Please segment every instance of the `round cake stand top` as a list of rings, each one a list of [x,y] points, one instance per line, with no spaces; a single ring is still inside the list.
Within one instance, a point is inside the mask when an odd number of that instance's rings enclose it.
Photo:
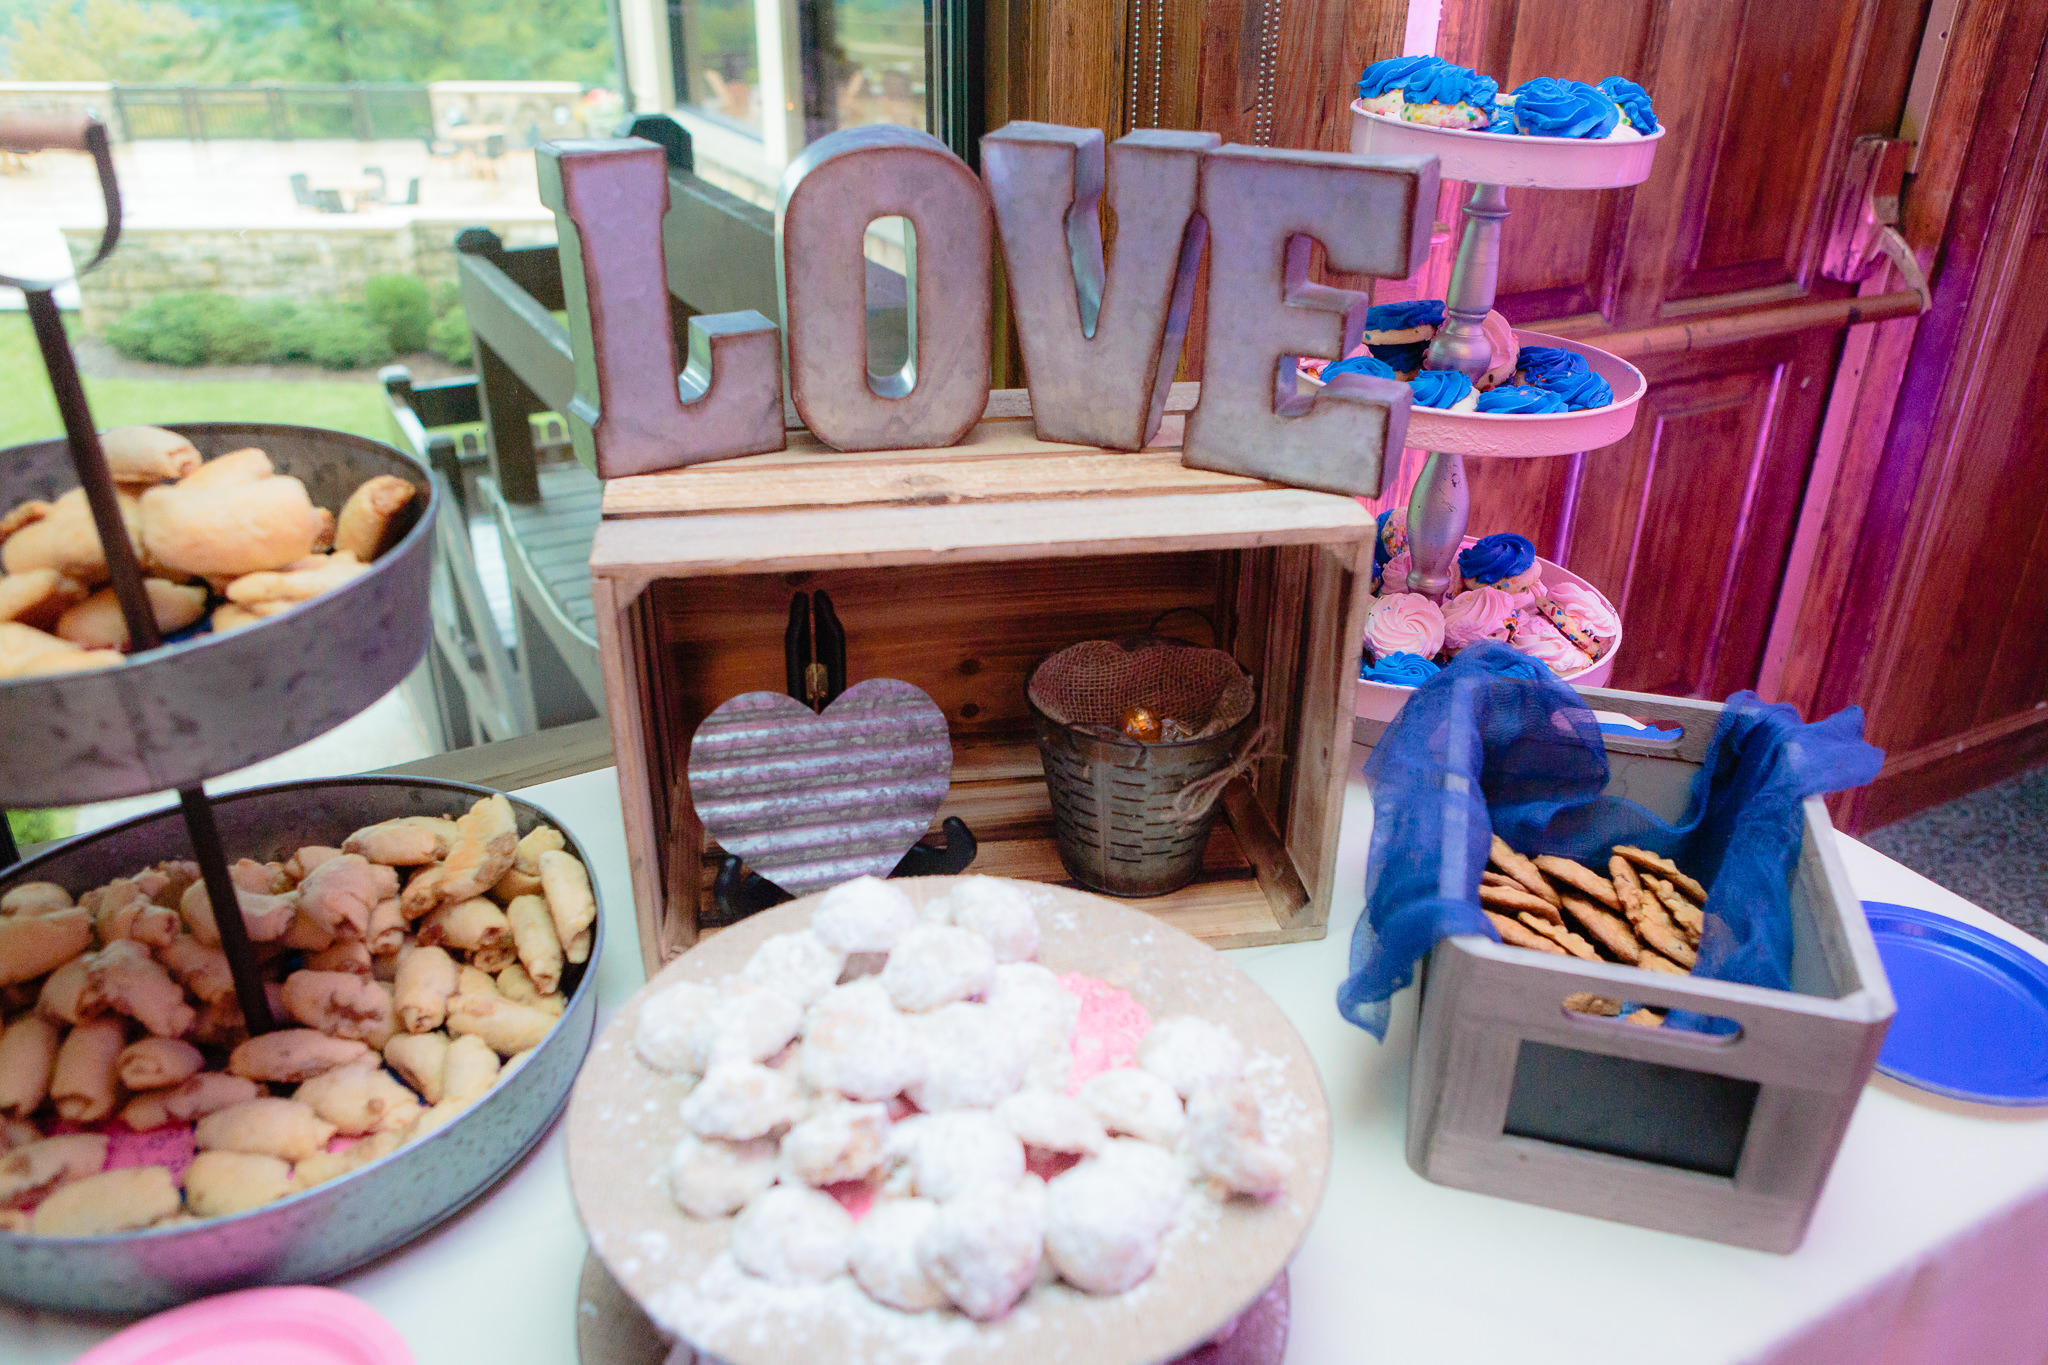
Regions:
[[[742,1298],[716,1292],[739,1274],[724,1253],[734,1220],[699,1221],[680,1212],[667,1193],[667,1156],[684,1131],[675,1112],[688,1083],[658,1075],[637,1061],[631,1045],[638,1009],[652,993],[681,980],[715,981],[740,969],[763,939],[807,927],[817,895],[773,908],[717,934],[670,964],[619,1012],[594,1046],[572,1098],[568,1135],[571,1189],[593,1248],[620,1285],[663,1328],[729,1365],[794,1365],[826,1359],[856,1359],[873,1365],[970,1359],[978,1365],[1039,1365],[1048,1360],[1086,1360],[1095,1365],[1137,1365],[1175,1358],[1208,1339],[1265,1291],[1295,1252],[1321,1200],[1330,1158],[1328,1105],[1306,1047],[1275,1003],[1216,951],[1140,910],[1067,888],[1021,882],[1038,913],[1042,934],[1039,962],[1057,973],[1080,972],[1126,990],[1153,1015],[1196,1013],[1232,1028],[1251,1060],[1248,1071],[1267,1118],[1267,1136],[1291,1155],[1294,1169],[1283,1192],[1270,1201],[1193,1199],[1152,1277],[1124,1295],[1099,1297],[1041,1282],[1005,1320],[979,1326],[954,1313],[907,1315],[872,1302],[845,1276],[822,1288],[773,1289],[751,1279]],[[957,877],[897,880],[918,905],[945,893]]]
[[[1355,154],[1438,156],[1443,179],[1518,187],[1560,189],[1612,189],[1636,185],[1647,179],[1668,123],[1644,138],[1597,140],[1500,134],[1434,127],[1370,112],[1356,99],[1351,104],[1353,123],[1350,150]]]

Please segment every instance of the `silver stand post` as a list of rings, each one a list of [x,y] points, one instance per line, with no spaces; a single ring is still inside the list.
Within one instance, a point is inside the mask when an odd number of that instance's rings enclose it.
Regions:
[[[1482,327],[1496,297],[1501,227],[1509,213],[1503,185],[1476,183],[1463,211],[1467,221],[1447,292],[1445,321],[1430,345],[1425,364],[1430,368],[1459,370],[1475,380],[1492,364],[1492,348]],[[1440,601],[1449,584],[1451,567],[1469,522],[1469,492],[1461,453],[1431,452],[1414,488],[1409,505],[1407,535],[1412,562],[1407,589]]]

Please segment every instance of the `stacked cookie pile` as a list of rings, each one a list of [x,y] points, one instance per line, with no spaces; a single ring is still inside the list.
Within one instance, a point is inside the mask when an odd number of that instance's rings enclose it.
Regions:
[[[357,488],[337,512],[315,505],[300,479],[276,471],[264,451],[250,447],[204,461],[189,439],[158,427],[128,427],[102,433],[102,443],[158,628],[169,641],[190,632],[234,630],[288,610],[357,578],[399,539],[417,489],[396,475],[375,475]],[[0,513],[0,679],[103,668],[119,663],[131,644],[85,492],[76,488],[51,501],[29,500]]]
[[[1136,1043],[1136,1063],[1084,1075],[1076,1060],[1081,997],[1036,961],[1040,929],[1026,891],[1012,883],[976,876],[918,908],[897,886],[865,877],[826,892],[806,929],[764,940],[740,973],[716,984],[684,980],[648,996],[634,1021],[634,1055],[656,1073],[691,1080],[669,1166],[670,1193],[685,1213],[699,1220],[733,1219],[728,1253],[744,1276],[783,1286],[825,1286],[847,1275],[872,1301],[906,1313],[952,1310],[980,1322],[1005,1317],[1037,1284],[1057,1278],[1089,1294],[1121,1294],[1147,1279],[1193,1198],[1271,1197],[1283,1188],[1292,1162],[1266,1138],[1242,1043],[1224,1026],[1186,1014],[1153,1021]]]
[[[1504,943],[1534,951],[1618,963],[1673,975],[1689,975],[1696,964],[1708,891],[1669,859],[1635,846],[1615,845],[1607,860],[1607,876],[1573,859],[1551,855],[1523,856],[1496,834],[1478,892],[1482,907]],[[1619,1002],[1583,994],[1566,1003],[1581,1012],[1617,1015]],[[1632,1022],[1655,1024],[1663,1018],[1657,1011],[1638,1009],[1628,1016]]]
[[[0,1232],[87,1237],[235,1214],[347,1174],[453,1121],[541,1043],[565,1009],[564,974],[589,957],[596,906],[587,874],[558,831],[542,825],[520,838],[509,801],[493,795],[459,818],[405,817],[355,831],[338,847],[304,846],[281,862],[238,861],[231,870],[244,923],[256,950],[279,1029],[250,1038],[205,886],[193,862],[164,862],[78,895],[49,881],[15,885],[0,900]]]

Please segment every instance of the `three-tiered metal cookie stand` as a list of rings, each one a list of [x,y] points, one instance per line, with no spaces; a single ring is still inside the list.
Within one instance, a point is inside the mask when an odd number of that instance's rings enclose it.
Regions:
[[[0,510],[84,487],[133,647],[122,662],[98,670],[0,679],[0,805],[20,809],[70,806],[176,789],[180,805],[60,844],[12,867],[0,860],[0,892],[25,881],[55,881],[74,894],[168,859],[194,859],[214,908],[238,904],[226,850],[262,861],[284,858],[303,844],[338,845],[351,830],[402,815],[458,816],[489,791],[460,783],[369,777],[292,782],[211,799],[203,784],[326,733],[396,687],[422,659],[430,638],[429,589],[438,498],[426,469],[388,446],[357,436],[284,424],[204,423],[174,425],[208,459],[251,446],[263,449],[278,472],[300,479],[315,504],[336,510],[369,477],[394,474],[415,487],[410,525],[363,575],[319,597],[239,630],[164,643],[143,586],[143,573],[53,295],[60,281],[0,278],[22,291],[68,436],[0,451]],[[0,1231],[0,1295],[36,1307],[118,1314],[149,1311],[223,1288],[323,1280],[412,1239],[485,1191],[541,1137],[565,1102],[594,1027],[599,928],[589,962],[565,975],[565,1015],[520,1069],[453,1123],[347,1176],[240,1214],[110,1236],[61,1239]],[[0,121],[0,149],[84,151],[97,162],[108,223],[89,269],[111,254],[119,235],[120,201],[105,127],[92,120]],[[214,913],[249,1032],[277,1026],[242,916]],[[512,805],[522,834],[548,817],[516,798]]]
[[[1445,298],[1445,318],[1427,352],[1426,367],[1458,370],[1476,379],[1493,363],[1493,347],[1482,326],[1495,301],[1508,188],[1609,190],[1638,184],[1648,177],[1663,130],[1635,140],[1593,140],[1496,134],[1432,127],[1370,112],[1353,101],[1352,153],[1437,156],[1443,178],[1472,184],[1464,214],[1467,219]],[[1601,449],[1628,436],[1647,385],[1643,374],[1626,360],[1581,342],[1516,328],[1518,345],[1555,347],[1577,353],[1613,388],[1613,401],[1604,407],[1552,414],[1518,415],[1412,408],[1407,445],[1429,452],[1410,499],[1406,532],[1412,563],[1406,589],[1441,601],[1449,584],[1455,556],[1464,542],[1470,507],[1465,458],[1543,458]],[[1569,680],[1592,686],[1604,682],[1620,649],[1618,638],[1595,667]],[[1361,687],[1361,706],[1373,686]]]

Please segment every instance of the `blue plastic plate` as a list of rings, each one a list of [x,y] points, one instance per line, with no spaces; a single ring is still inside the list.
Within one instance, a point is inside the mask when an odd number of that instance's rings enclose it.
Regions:
[[[1876,1069],[1899,1081],[1950,1097],[2003,1106],[2048,1106],[2048,963],[2008,942],[1932,911],[1886,903],[1863,902],[1867,918],[1898,1007]]]

